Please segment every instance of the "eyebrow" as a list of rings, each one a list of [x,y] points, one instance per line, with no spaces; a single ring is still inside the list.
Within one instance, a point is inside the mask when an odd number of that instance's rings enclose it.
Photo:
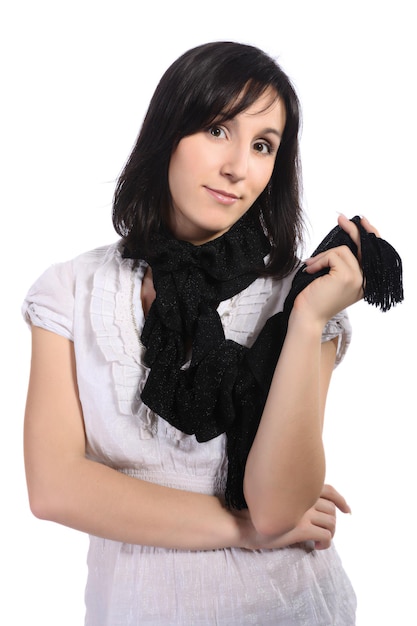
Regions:
[[[282,133],[277,128],[271,127],[267,127],[263,129],[257,134],[261,135],[266,134],[273,134],[277,136],[281,141],[282,137]],[[233,118],[224,118],[223,122],[224,121],[232,122],[235,122],[236,117],[231,117]],[[221,124],[223,120],[219,119],[218,121],[214,120],[213,124],[219,123]]]
[[[271,133],[276,135],[277,137],[281,139],[282,137],[282,133],[279,131],[277,129],[268,127],[268,128],[263,129],[263,131],[259,134],[267,134]]]

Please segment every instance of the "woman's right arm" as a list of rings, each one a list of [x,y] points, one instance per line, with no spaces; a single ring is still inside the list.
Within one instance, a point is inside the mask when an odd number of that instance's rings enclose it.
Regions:
[[[299,527],[285,537],[262,537],[255,529],[247,512],[230,512],[218,497],[164,487],[128,476],[104,465],[86,458],[84,422],[78,393],[74,352],[72,342],[52,332],[32,326],[32,360],[26,408],[24,440],[26,474],[31,509],[35,516],[56,522],[93,535],[128,543],[191,550],[207,550],[231,547],[253,549],[282,547],[298,541],[312,539],[326,548],[334,532],[335,505],[339,506],[341,496],[328,497],[327,511],[323,512],[323,503],[317,502],[318,513],[307,512]]]
[[[25,416],[24,442],[27,483],[31,509],[35,516],[57,522],[94,535],[123,542],[181,549],[211,549],[241,545],[245,540],[242,536],[243,525],[240,520],[230,513],[217,497],[168,488],[130,477],[104,465],[86,458],[84,424],[76,380],[74,351],[72,342],[56,334],[38,327],[32,327],[32,360]]]

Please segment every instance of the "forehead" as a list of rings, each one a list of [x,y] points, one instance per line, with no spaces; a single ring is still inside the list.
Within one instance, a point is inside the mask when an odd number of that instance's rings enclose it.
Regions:
[[[242,110],[242,113],[246,113],[254,115],[262,114],[266,114],[284,106],[280,97],[278,93],[270,87],[264,92],[251,104],[246,108]]]
[[[272,123],[277,126],[278,130],[282,131],[284,127],[286,119],[286,113],[284,103],[277,92],[273,88],[268,88],[265,92],[258,97],[252,104],[240,112],[236,117],[250,119],[254,119],[262,121],[268,120],[268,124]]]

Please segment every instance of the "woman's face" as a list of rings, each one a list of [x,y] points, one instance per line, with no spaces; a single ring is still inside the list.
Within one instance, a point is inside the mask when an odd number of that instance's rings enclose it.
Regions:
[[[207,129],[182,138],[171,157],[168,175],[172,204],[169,216],[169,227],[176,238],[196,244],[200,244],[224,234],[248,210],[267,185],[272,173],[276,156],[285,125],[285,107],[274,91],[269,88],[255,103],[232,119],[218,124],[214,123]]]

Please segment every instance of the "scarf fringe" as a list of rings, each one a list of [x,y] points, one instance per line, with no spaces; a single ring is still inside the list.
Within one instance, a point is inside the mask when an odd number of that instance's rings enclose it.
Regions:
[[[379,308],[384,312],[388,311],[394,306],[402,301],[404,297],[402,278],[402,262],[400,257],[396,251],[389,243],[371,233],[365,238],[361,232],[362,263],[364,278],[364,301]]]

